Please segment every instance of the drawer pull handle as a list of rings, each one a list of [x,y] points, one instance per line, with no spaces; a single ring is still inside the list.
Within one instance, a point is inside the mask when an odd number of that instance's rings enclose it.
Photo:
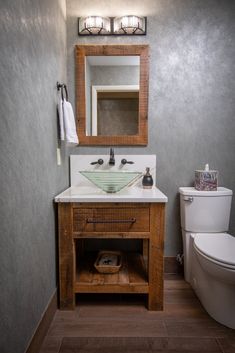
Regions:
[[[86,221],[86,223],[98,224],[101,223],[99,224],[106,223],[132,223],[132,224],[136,222],[136,218],[133,218],[125,220],[98,220],[87,218]]]

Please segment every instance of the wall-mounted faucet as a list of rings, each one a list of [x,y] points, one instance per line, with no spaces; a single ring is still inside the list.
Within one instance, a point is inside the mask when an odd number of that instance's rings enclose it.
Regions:
[[[114,150],[113,148],[110,148],[110,154],[109,165],[115,165]]]

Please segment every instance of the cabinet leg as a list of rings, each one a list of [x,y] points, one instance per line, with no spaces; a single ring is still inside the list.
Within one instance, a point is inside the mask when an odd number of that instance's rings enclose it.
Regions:
[[[149,272],[148,270],[149,278],[149,285],[148,306],[149,310],[163,310],[163,284],[164,286],[163,277],[163,259],[164,237],[164,204],[151,204],[151,218],[150,229],[149,252]]]
[[[148,305],[148,309],[154,311],[159,311],[163,310],[163,258],[162,254],[158,251],[153,250],[150,255],[151,263],[149,270],[149,284]],[[155,258],[154,262],[153,258]]]
[[[74,310],[75,308],[75,302],[74,283],[75,269],[76,263],[74,259],[75,259],[75,249],[74,242],[72,242],[72,247],[70,255],[63,258],[63,260],[60,264],[60,286],[59,290],[60,304],[60,309],[63,310]]]
[[[60,301],[59,306],[60,310],[74,310],[75,308],[75,295],[73,295],[73,298],[64,298],[66,299],[61,298],[61,295],[60,297]]]
[[[59,289],[60,305],[60,309],[69,310],[73,310],[75,307],[74,280],[75,274],[75,245],[72,236],[71,208],[70,204],[61,203],[59,206]]]
[[[158,267],[153,268],[148,272],[152,274],[149,277],[149,284],[148,305],[148,309],[151,310],[157,310],[155,311],[163,310],[163,275],[159,272],[163,272],[163,268],[161,264],[162,261],[159,258],[157,261]],[[156,270],[158,268],[158,272]]]

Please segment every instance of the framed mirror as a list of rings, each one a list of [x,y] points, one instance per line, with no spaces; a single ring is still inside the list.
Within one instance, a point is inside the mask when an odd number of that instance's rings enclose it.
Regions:
[[[77,126],[80,145],[147,145],[148,139],[148,45],[80,45],[76,47],[76,104]]]

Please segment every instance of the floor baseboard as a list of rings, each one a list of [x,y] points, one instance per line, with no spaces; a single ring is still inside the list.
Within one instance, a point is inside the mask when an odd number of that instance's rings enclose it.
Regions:
[[[38,353],[40,350],[43,341],[46,335],[53,318],[57,309],[57,289],[56,289],[50,300],[38,325],[26,350],[25,353]]]
[[[183,266],[177,261],[175,256],[165,256],[164,259],[164,273],[173,274],[182,274],[183,272]]]

